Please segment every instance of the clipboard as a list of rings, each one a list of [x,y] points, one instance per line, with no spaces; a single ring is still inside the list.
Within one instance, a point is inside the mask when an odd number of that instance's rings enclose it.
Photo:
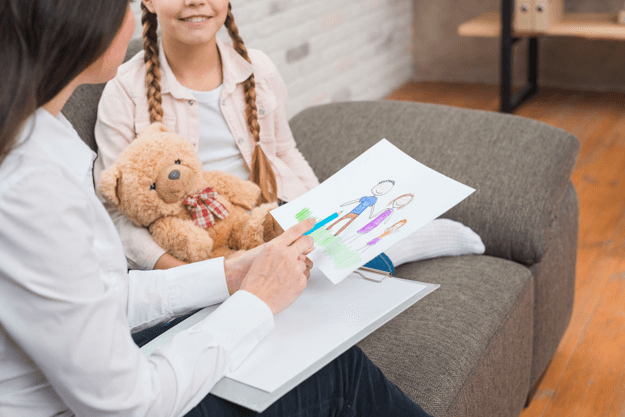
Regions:
[[[382,272],[380,281],[362,278],[360,274],[352,274],[336,286],[314,268],[307,288],[293,305],[276,317],[275,327],[259,344],[251,354],[235,372],[222,378],[209,393],[260,413],[288,392],[371,333],[440,286],[388,276],[387,272]],[[148,356],[169,340],[173,335],[190,327],[209,315],[217,306],[213,306],[200,311],[142,347],[142,351]],[[270,387],[262,378],[266,378],[267,372],[263,367],[269,367],[278,378]],[[310,305],[324,305],[324,314],[310,314]],[[323,340],[327,341],[321,346],[311,346],[311,341]],[[303,317],[310,322],[306,329],[300,325]],[[254,384],[253,377],[259,377],[261,384]],[[364,271],[368,275],[377,273],[373,271]],[[346,311],[353,312],[351,316],[345,315]],[[289,352],[299,352],[294,354],[289,358]],[[355,294],[350,298],[344,298],[350,294]],[[248,382],[251,374],[253,382]]]

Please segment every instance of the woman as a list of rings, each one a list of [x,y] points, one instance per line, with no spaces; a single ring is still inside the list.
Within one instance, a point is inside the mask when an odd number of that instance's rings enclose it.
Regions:
[[[312,263],[305,257],[312,249],[312,240],[301,235],[312,227],[314,222],[302,222],[274,240],[232,261],[212,260],[163,271],[127,272],[125,256],[115,227],[94,193],[91,169],[94,156],[59,111],[80,84],[105,82],[114,76],[135,26],[127,0],[5,0],[0,6],[2,78],[0,92],[0,334],[0,416],[122,416],[239,415],[245,411],[207,393],[227,371],[236,368],[273,325],[273,316],[288,307],[304,289]],[[264,415],[317,415],[340,414],[347,408],[359,415],[426,415],[385,378],[357,348],[351,349],[270,407]],[[212,275],[221,275],[222,281],[240,288],[206,319],[177,336],[147,359],[132,341],[130,333],[214,303],[211,289],[204,284]]]

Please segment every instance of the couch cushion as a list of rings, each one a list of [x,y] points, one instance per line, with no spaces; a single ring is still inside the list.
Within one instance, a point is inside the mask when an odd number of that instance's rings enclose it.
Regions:
[[[521,410],[529,388],[532,349],[533,307],[533,283],[530,271],[521,265],[506,260],[484,256],[464,256],[466,257],[442,258],[407,264],[396,269],[396,276],[442,285],[438,289],[363,340],[358,344],[390,379],[427,411],[435,416],[444,416],[458,409],[482,408],[484,415],[511,415],[508,410]],[[499,396],[481,392],[467,396],[463,389],[476,386],[499,392]],[[504,331],[504,337],[498,337]]]
[[[419,103],[383,101],[338,103],[309,108],[291,119],[291,126],[299,148],[322,181],[384,137],[415,159],[440,172],[477,189],[475,193],[444,216],[460,221],[475,230],[483,238],[488,254],[531,265],[539,261],[548,247],[549,230],[564,194],[580,145],[575,137],[561,130],[543,123],[510,115]]]

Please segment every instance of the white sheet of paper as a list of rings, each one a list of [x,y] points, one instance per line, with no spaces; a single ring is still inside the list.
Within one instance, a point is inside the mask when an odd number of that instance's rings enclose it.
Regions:
[[[384,138],[321,184],[298,198],[270,212],[284,230],[309,217],[313,217],[323,226],[312,233],[317,248],[308,256],[322,272],[334,283],[338,283],[354,270],[368,262],[389,247],[414,231],[443,214],[476,190],[435,171],[416,161]],[[366,206],[360,214],[351,215],[354,220],[343,230],[350,220],[347,215],[359,206]],[[376,197],[363,200],[362,197]]]
[[[268,392],[273,391],[317,361],[333,349],[394,307],[426,288],[422,283],[399,279],[386,279],[380,282],[366,280],[354,274],[338,285],[332,284],[314,268],[307,288],[289,309],[275,317],[275,327],[267,337],[261,341],[239,369],[227,376],[232,379]]]

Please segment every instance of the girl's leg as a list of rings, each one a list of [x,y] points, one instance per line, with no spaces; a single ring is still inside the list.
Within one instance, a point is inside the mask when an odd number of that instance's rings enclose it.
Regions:
[[[453,256],[485,253],[485,247],[479,235],[466,226],[458,222],[447,219],[435,219],[388,248],[384,252],[396,267],[404,263],[444,256]]]
[[[385,416],[392,417],[429,416],[384,376],[380,371],[358,347],[354,347],[349,350],[285,395],[261,414],[259,414],[209,394],[198,406],[188,413],[186,417],[225,416],[251,416],[274,417],[290,416],[305,417],[334,416],[348,417]]]

